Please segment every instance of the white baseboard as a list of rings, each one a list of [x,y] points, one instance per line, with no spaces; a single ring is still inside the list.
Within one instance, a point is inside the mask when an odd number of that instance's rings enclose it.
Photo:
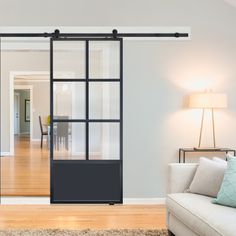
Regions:
[[[39,139],[34,139],[36,138],[30,140],[33,141],[41,141],[40,137]],[[43,141],[47,141],[47,138],[43,138]]]
[[[1,158],[3,156],[12,156],[14,155],[10,152],[1,152],[0,154]]]
[[[1,204],[6,205],[46,205],[50,204],[50,198],[48,197],[1,197]],[[165,203],[165,198],[125,198],[123,199],[124,205],[164,205]]]
[[[124,204],[127,205],[164,205],[166,200],[165,198],[124,198],[123,201]]]
[[[50,204],[50,198],[48,197],[1,197],[1,204],[4,205],[46,205]]]

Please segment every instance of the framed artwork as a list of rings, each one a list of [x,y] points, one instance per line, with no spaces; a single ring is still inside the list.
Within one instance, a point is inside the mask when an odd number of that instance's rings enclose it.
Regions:
[[[25,100],[25,122],[30,122],[30,100],[26,99]]]

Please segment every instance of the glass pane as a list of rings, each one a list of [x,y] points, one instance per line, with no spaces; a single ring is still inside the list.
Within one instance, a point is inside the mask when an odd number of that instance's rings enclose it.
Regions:
[[[94,79],[98,78],[99,79],[119,79],[120,77],[120,42],[118,41],[90,41],[89,44],[89,78]]]
[[[85,77],[85,42],[83,41],[54,41],[53,46],[53,74],[54,79],[63,79],[72,78],[70,79],[76,78],[80,78],[84,79]]]
[[[85,119],[85,83],[83,82],[55,82],[54,81],[53,86],[54,102],[53,100],[54,117],[56,119]]]
[[[89,118],[92,119],[119,119],[120,117],[120,83],[118,82],[90,82],[89,85]]]
[[[118,123],[90,123],[89,128],[89,159],[96,160],[111,160],[111,159],[115,160],[120,159],[120,124]]]
[[[85,123],[77,123],[61,122],[57,122],[59,123],[54,123],[53,137],[54,151],[54,159],[59,160],[77,159],[82,160],[86,159],[85,150]]]

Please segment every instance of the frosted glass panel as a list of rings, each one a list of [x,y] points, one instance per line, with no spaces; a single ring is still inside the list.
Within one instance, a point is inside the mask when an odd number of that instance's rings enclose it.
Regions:
[[[120,77],[120,42],[118,41],[108,41],[104,42],[100,41],[92,41],[90,42],[89,43],[89,78],[94,79],[98,78],[99,79],[119,79]]]
[[[118,82],[90,82],[89,87],[89,118],[92,119],[119,119],[120,117],[120,83]]]
[[[85,148],[85,125],[86,124],[82,123],[57,122],[59,123],[54,123],[53,137],[54,155],[54,159],[61,160],[61,159],[65,160],[70,159],[77,159],[81,160],[86,159]]]
[[[54,117],[58,119],[85,119],[85,83],[83,82],[54,82],[53,86],[54,92],[53,90],[54,98],[53,105],[54,113]]]
[[[120,130],[120,125],[117,123],[90,123],[89,128],[89,159],[98,160],[109,160],[113,159],[117,160],[120,159]]]
[[[54,73],[53,71],[53,76],[55,79],[80,78],[82,79],[85,78],[85,42],[83,41],[54,41],[53,46],[53,67]]]

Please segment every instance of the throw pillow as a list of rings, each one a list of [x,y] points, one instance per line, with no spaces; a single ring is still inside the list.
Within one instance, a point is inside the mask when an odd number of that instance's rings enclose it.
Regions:
[[[226,166],[227,168],[227,161],[223,160],[222,158],[214,157],[212,160],[222,164]]]
[[[226,154],[227,161],[229,158],[236,158],[236,157],[230,154]]]
[[[225,171],[227,167],[226,165],[222,165],[222,163],[218,163],[218,162],[207,159],[208,158],[201,157],[199,163],[199,165],[197,169],[194,177],[191,184],[190,185],[188,192],[204,195],[212,197],[216,197],[219,191],[224,177]]]
[[[236,158],[231,158],[229,157],[227,170],[226,170],[222,185],[216,199],[213,200],[213,203],[232,207],[236,208]]]

